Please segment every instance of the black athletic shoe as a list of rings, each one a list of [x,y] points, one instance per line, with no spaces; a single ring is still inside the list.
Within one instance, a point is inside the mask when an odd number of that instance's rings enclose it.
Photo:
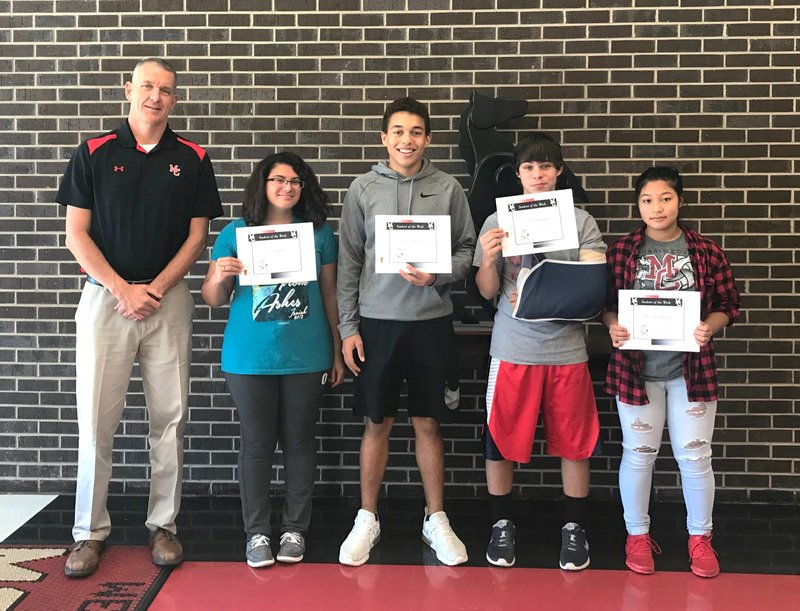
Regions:
[[[510,520],[503,519],[498,521],[493,525],[490,541],[487,548],[486,557],[487,561],[493,565],[504,567],[510,567],[514,565],[515,561],[515,553],[514,549],[516,528]]]
[[[590,565],[589,550],[589,545],[586,539],[586,534],[581,526],[573,522],[569,522],[562,527],[562,543],[559,566],[563,570],[578,571],[586,568]]]

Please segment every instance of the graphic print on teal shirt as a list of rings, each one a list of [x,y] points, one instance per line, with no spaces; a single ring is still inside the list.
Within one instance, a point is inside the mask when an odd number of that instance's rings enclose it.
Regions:
[[[297,283],[284,283],[272,285],[257,285],[252,287],[253,297],[252,312],[253,320],[257,322],[267,322],[297,320],[309,317],[309,297],[308,282],[299,282]]]
[[[231,298],[229,314],[223,337],[222,356],[222,368],[224,372],[248,375],[283,375],[324,371],[330,368],[332,361],[332,344],[330,330],[324,308],[318,280],[309,282],[286,282],[273,285],[241,286],[237,277]],[[336,263],[338,251],[336,239],[329,224],[314,230],[317,279],[323,265]],[[215,261],[222,257],[237,256],[235,228],[247,226],[243,218],[238,218],[226,225],[217,238],[210,258]]]

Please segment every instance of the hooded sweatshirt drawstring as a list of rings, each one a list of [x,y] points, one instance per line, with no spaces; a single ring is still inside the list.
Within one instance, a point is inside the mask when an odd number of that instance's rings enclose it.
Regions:
[[[398,174],[392,176],[395,181],[395,206],[396,214],[400,215],[401,214],[399,198],[400,196],[400,184],[404,177]],[[413,194],[414,182],[415,178],[411,178],[409,192],[406,215],[411,215],[411,210]]]

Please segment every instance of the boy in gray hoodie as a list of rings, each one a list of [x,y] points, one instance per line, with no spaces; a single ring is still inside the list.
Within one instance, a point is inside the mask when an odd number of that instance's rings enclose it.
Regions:
[[[340,547],[339,562],[353,566],[363,565],[381,534],[376,505],[388,459],[390,434],[398,406],[401,385],[405,378],[408,390],[408,410],[415,433],[415,451],[426,500],[422,537],[443,564],[456,565],[468,561],[465,547],[452,530],[443,508],[444,452],[439,423],[447,412],[445,404],[446,369],[455,357],[450,284],[464,277],[470,268],[476,240],[469,207],[463,188],[454,178],[436,169],[423,155],[431,140],[430,120],[426,106],[408,97],[393,101],[383,115],[381,138],[390,158],[373,166],[371,171],[355,179],[345,196],[340,224],[337,294],[344,361],[355,377],[355,413],[366,418],[360,451],[361,506],[351,532]],[[451,228],[452,274],[429,274],[410,265],[396,274],[375,274],[375,214],[408,215],[450,215]]]

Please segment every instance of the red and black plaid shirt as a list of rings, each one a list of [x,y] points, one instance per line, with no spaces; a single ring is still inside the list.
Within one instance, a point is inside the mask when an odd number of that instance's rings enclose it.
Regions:
[[[727,257],[717,244],[682,225],[691,263],[694,271],[695,285],[701,293],[701,316],[703,320],[712,312],[721,312],[727,315],[732,323],[739,315],[740,298]],[[606,391],[624,403],[631,405],[645,405],[649,403],[641,374],[642,368],[640,351],[612,349],[606,377]],[[607,250],[607,260],[609,268],[609,287],[607,293],[606,310],[618,312],[618,289],[635,289],[637,255],[644,236],[644,226],[638,230],[619,239]],[[682,365],[689,400],[696,402],[718,400],[718,386],[713,343],[713,338],[697,352],[683,352]]]

